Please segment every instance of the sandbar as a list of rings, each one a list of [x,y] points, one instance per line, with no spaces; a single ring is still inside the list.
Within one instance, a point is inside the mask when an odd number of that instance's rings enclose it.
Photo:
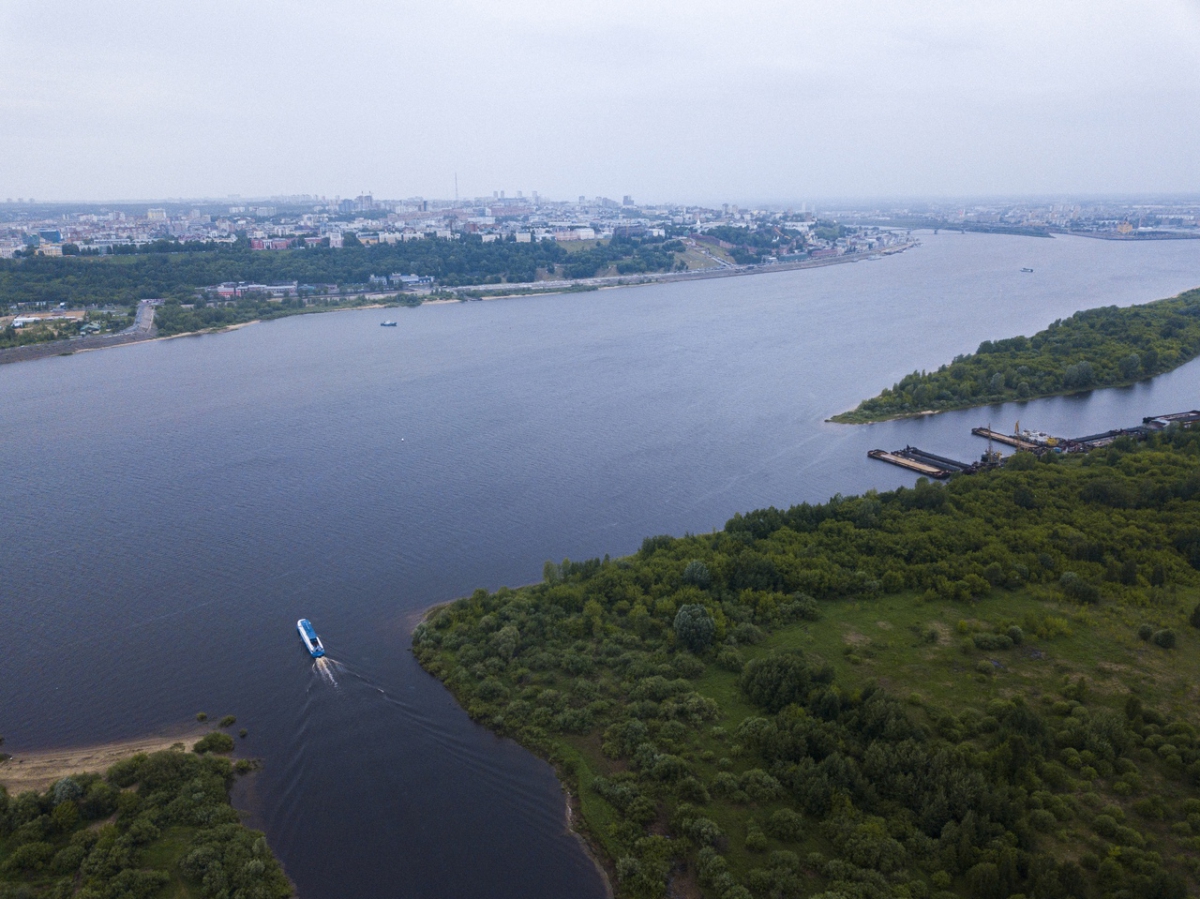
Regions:
[[[6,760],[0,761],[0,786],[4,786],[11,796],[29,790],[45,790],[65,776],[82,773],[102,773],[115,763],[138,753],[148,753],[170,749],[177,745],[187,749],[197,740],[214,728],[192,725],[175,729],[161,734],[83,747],[40,750],[15,754]]]

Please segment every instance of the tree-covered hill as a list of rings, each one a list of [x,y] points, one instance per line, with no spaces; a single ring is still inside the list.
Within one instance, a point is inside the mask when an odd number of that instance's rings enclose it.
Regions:
[[[63,778],[44,793],[26,792],[12,797],[0,788],[0,898],[13,899],[149,899],[166,896],[202,899],[284,899],[294,892],[260,833],[244,827],[227,799],[235,768],[228,760],[207,752],[231,749],[230,737],[218,732],[197,743],[198,754],[180,750],[138,755],[113,766],[105,775],[86,774]]]
[[[1125,308],[1107,307],[1083,311],[1056,322],[1029,338],[1022,336],[982,343],[975,353],[962,356],[932,372],[915,371],[876,397],[864,401],[854,410],[834,416],[831,420],[843,423],[863,423],[913,415],[1127,384],[1174,369],[1200,355],[1200,290],[1193,290],[1172,298]]]
[[[515,590],[479,591],[432,613],[414,634],[414,652],[478,721],[551,759],[578,798],[584,826],[624,897],[698,894],[713,899],[821,896],[825,899],[1007,899],[1181,899],[1200,888],[1200,632],[1200,432],[1169,430],[1140,445],[1127,440],[1077,459],[1015,455],[1002,470],[889,492],[735,516],[720,533],[647,539],[634,557],[547,564],[543,583]]]

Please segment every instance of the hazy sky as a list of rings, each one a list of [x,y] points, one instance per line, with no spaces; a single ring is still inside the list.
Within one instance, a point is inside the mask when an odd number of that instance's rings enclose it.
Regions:
[[[631,194],[639,201],[739,202],[857,196],[1109,193],[1200,191],[1200,0],[1051,0],[834,2],[497,0],[184,2],[0,0],[0,198],[95,199],[290,194],[452,197],[456,171],[462,196],[535,190],[551,198]]]

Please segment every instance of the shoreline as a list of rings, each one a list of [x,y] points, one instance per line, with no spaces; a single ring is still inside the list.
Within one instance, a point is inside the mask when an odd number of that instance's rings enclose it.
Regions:
[[[84,746],[44,749],[15,753],[0,762],[0,786],[5,787],[11,797],[28,790],[45,790],[64,777],[74,774],[91,773],[102,773],[117,762],[139,753],[148,753],[170,749],[178,745],[186,750],[197,740],[216,728],[192,723],[169,728],[157,734]]]
[[[418,305],[439,305],[540,296],[553,296],[610,289],[756,275],[792,271],[885,258],[919,246],[919,240],[884,248],[877,253],[859,254],[798,262],[696,270],[691,272],[652,273],[633,276],[606,276],[563,283],[540,290],[535,283],[509,286],[516,292],[498,293],[475,297],[465,295],[469,291],[484,291],[495,289],[498,285],[471,285],[451,289],[460,295],[456,298],[441,297],[423,301]],[[74,338],[0,349],[0,366],[150,342],[224,333],[260,323],[262,318],[251,321],[171,335],[106,335],[93,338]],[[365,305],[296,312],[295,315],[311,315],[371,309],[396,308],[406,304],[398,302],[379,302]],[[388,296],[395,301],[401,293],[378,295],[381,300]],[[83,344],[84,340],[100,342]]]
[[[565,831],[575,838],[600,876],[608,899],[615,897],[614,885],[616,878],[615,860],[609,858],[604,851],[601,843],[588,829],[577,792],[573,790],[566,771],[545,754],[536,751],[507,735],[498,734],[479,721],[471,719],[475,725],[502,739],[511,741],[524,751],[550,765],[563,795]],[[456,598],[435,603],[422,609],[415,610],[406,619],[410,637],[408,649],[412,653],[412,633],[418,625],[424,623],[437,611],[454,603]],[[418,667],[450,694],[459,708],[465,712],[465,707],[456,695],[443,681],[423,666],[418,659]],[[522,587],[532,586],[538,582],[533,582]]]

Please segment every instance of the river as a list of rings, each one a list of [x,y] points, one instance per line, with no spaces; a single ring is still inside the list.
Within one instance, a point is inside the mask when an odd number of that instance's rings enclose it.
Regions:
[[[719,529],[735,512],[913,483],[912,474],[865,458],[866,450],[915,444],[955,458],[976,458],[985,445],[968,431],[979,423],[1085,434],[1200,405],[1198,363],[1135,387],[861,427],[824,422],[916,368],[934,367],[988,339],[1032,332],[1083,307],[1150,301],[1200,284],[1200,240],[1138,243],[925,232],[921,246],[892,258],[816,269],[588,293],[295,317],[222,334],[150,343],[0,367],[0,624],[6,665],[0,687],[0,730],[12,752],[132,737],[207,713],[236,715],[249,734],[242,747],[266,764],[238,794],[305,897],[601,897],[603,881],[564,825],[563,799],[550,767],[472,723],[408,652],[408,633],[421,609],[482,588],[539,580],[544,560],[628,554],[648,535]],[[293,625],[309,616],[339,664],[324,678],[302,651]]]

